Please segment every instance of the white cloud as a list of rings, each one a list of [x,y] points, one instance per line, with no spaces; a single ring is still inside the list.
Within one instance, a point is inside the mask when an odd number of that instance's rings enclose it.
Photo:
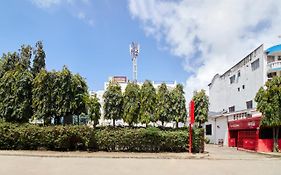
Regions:
[[[41,8],[49,8],[63,4],[74,5],[76,1],[77,2],[80,2],[84,4],[89,4],[89,0],[31,0],[33,4],[34,3],[37,6]]]
[[[169,47],[171,53],[183,59],[184,69],[191,75],[186,81],[186,89],[187,97],[190,98],[193,91],[203,88],[207,90],[207,85],[216,73],[222,73],[228,69],[247,54],[264,42],[266,48],[281,41],[277,36],[281,34],[281,11],[280,0],[246,0],[218,0],[214,1],[206,0],[179,0],[175,1],[163,0],[129,0],[129,9],[133,18],[140,20],[146,34],[153,37],[158,41],[164,41],[165,45]]]
[[[35,5],[41,8],[49,8],[53,6],[59,5],[62,1],[63,0],[31,0]]]
[[[89,7],[91,7],[90,2],[89,0],[30,0],[33,4],[40,8],[46,9],[50,9],[54,7],[66,7],[70,13],[72,13],[73,16],[86,23],[92,26],[94,25],[94,21],[89,14],[90,13],[86,13],[89,11]]]

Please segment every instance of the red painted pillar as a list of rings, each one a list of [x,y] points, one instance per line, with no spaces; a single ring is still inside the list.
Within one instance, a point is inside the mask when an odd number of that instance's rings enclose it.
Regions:
[[[260,129],[259,126],[256,130],[256,134],[255,145],[255,151],[258,151],[258,147],[259,135]]]
[[[190,118],[189,131],[189,153],[193,152],[192,151],[192,124],[193,124],[195,119],[194,118],[194,107],[195,105],[193,100],[191,100],[190,105],[189,114]]]

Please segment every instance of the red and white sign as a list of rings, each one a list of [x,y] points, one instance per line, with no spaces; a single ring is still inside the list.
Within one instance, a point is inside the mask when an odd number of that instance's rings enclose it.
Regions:
[[[229,130],[233,130],[250,129],[255,129],[259,127],[260,123],[261,117],[252,117],[254,118],[240,119],[242,120],[230,121],[228,122],[229,128]]]
[[[127,77],[125,76],[115,76],[112,78],[113,82],[120,83],[126,83],[127,81]]]

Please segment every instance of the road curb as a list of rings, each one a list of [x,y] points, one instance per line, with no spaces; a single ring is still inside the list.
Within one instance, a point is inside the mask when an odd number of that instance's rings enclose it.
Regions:
[[[59,152],[49,151],[45,152],[33,151],[2,151],[4,150],[0,151],[0,156],[11,156],[32,157],[44,157],[65,158],[112,158],[119,159],[123,158],[142,159],[202,159],[206,158],[210,155],[206,153],[195,154],[183,153],[137,153],[115,152]]]
[[[254,153],[262,155],[264,155],[275,158],[281,158],[281,153],[266,152],[259,152],[251,150],[244,149],[242,148],[237,149],[240,151],[250,152],[248,153]]]

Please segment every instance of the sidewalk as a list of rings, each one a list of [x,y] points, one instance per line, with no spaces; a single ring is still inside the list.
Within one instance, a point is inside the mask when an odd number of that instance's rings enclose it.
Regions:
[[[269,152],[271,153],[256,152],[247,150],[243,150],[231,147],[223,147],[216,145],[208,144],[204,147],[206,148],[206,153],[196,154],[191,154],[186,152],[176,153],[167,152],[157,153],[149,153],[127,152],[94,152],[78,151],[68,152],[52,151],[32,150],[34,151],[26,150],[0,150],[0,156],[18,156],[39,157],[46,157],[65,158],[63,157],[70,158],[123,158],[146,159],[195,159],[218,160],[256,160],[277,159],[281,159],[281,153],[275,153]]]
[[[222,147],[218,145],[208,144],[206,146],[206,150],[209,154],[209,155],[208,159],[223,160],[251,160],[266,159],[270,159],[274,158],[281,159],[281,154],[279,153],[273,153],[269,152],[267,153],[251,151],[252,150],[247,150],[239,148],[238,151],[236,147],[230,147],[224,146]]]
[[[274,157],[279,158],[277,157],[281,158],[281,152],[257,152],[252,150],[242,149],[244,148],[239,148],[238,150],[252,153],[255,153],[268,156]]]
[[[49,151],[40,151],[34,150],[36,151],[22,150],[0,150],[0,156],[20,156],[41,157],[54,157],[61,158],[65,157],[82,158],[127,158],[148,159],[199,159],[206,158],[210,155],[206,153],[198,154],[191,154],[186,152],[180,153],[170,153],[166,152],[162,153],[147,153],[125,152],[86,152],[80,151],[69,152]]]

